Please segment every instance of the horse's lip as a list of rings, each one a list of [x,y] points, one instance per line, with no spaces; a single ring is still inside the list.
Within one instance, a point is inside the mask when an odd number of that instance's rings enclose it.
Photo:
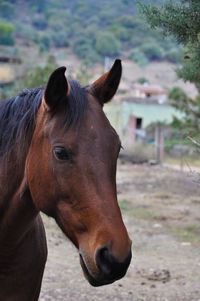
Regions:
[[[84,261],[82,256],[81,255],[82,254],[79,254],[80,256],[80,263],[85,276],[88,281],[92,286],[96,287],[105,285],[113,283],[115,280],[110,281],[112,280],[98,279],[94,278],[88,270],[88,269]]]

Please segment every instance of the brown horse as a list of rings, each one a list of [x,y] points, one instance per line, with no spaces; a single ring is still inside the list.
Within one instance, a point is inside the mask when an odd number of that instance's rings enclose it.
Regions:
[[[117,202],[116,187],[116,164],[121,144],[118,136],[104,114],[102,108],[104,103],[109,101],[114,96],[120,81],[122,68],[120,60],[116,60],[111,70],[91,85],[83,88],[75,81],[68,81],[64,75],[66,68],[62,67],[54,71],[50,77],[46,89],[24,90],[19,96],[0,103],[0,301],[25,301],[38,300],[47,254],[46,239],[42,221],[39,214],[40,211],[54,218],[62,230],[73,243],[79,251],[81,265],[84,273],[91,285],[98,286],[111,283],[125,275],[131,259],[131,242],[125,228]]]

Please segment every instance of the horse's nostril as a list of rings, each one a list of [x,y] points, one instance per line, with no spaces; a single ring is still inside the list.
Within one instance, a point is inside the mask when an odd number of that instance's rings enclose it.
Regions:
[[[111,254],[108,248],[109,247],[104,246],[104,247],[98,249],[96,255],[96,263],[99,269],[102,273],[107,279],[119,279],[124,276],[130,263],[131,259],[131,251],[128,255],[125,261],[121,263],[117,261],[115,257]]]
[[[96,261],[98,268],[104,273],[102,274],[109,275],[112,271],[112,267],[111,258],[109,254],[109,251],[107,247],[103,247],[99,249],[98,250],[96,254]]]

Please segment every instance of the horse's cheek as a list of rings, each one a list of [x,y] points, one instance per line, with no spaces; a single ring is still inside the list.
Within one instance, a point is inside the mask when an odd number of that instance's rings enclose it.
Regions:
[[[51,215],[51,213],[55,208],[56,197],[55,188],[55,182],[53,179],[53,173],[51,169],[50,158],[41,158],[37,155],[38,153],[34,151],[29,153],[28,163],[26,167],[27,181],[31,194],[34,203],[37,209],[40,210],[49,215]]]

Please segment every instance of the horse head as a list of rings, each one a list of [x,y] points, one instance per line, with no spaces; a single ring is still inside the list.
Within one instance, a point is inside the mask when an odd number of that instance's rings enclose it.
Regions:
[[[75,81],[68,81],[65,76],[65,68],[61,67],[53,72],[48,81],[36,119],[36,125],[26,162],[26,169],[27,181],[35,206],[41,211],[54,218],[61,229],[79,250],[81,266],[87,279],[94,286],[98,286],[111,283],[125,275],[131,259],[131,243],[125,227],[117,201],[116,182],[116,166],[121,144],[120,139],[103,112],[103,105],[112,99],[117,90],[121,77],[122,69],[120,60],[116,60],[111,70],[102,76],[92,84],[83,88]]]

